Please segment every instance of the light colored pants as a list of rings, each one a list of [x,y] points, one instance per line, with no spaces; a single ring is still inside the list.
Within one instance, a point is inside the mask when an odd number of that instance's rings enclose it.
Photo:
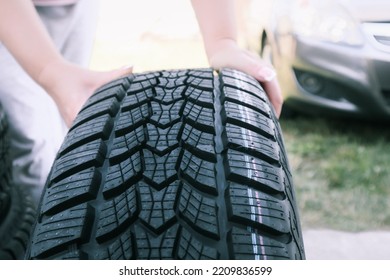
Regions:
[[[11,141],[10,153],[13,160],[13,175],[14,183],[30,190],[37,205],[43,189],[55,157],[67,132],[66,126],[55,104],[49,95],[28,76],[2,44],[0,44],[0,99],[8,118]],[[91,55],[97,19],[98,5],[97,0],[80,0],[77,4],[64,6],[37,7],[38,13],[57,47],[66,59],[80,65],[87,66]]]

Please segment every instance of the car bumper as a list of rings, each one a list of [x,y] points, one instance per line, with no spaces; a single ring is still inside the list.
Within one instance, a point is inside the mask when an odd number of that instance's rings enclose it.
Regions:
[[[340,115],[359,116],[366,118],[383,119],[390,119],[390,52],[379,48],[369,42],[361,47],[354,47],[316,41],[296,36],[289,39],[290,44],[283,44],[289,49],[283,50],[283,45],[279,46],[279,55],[284,56],[276,66],[278,71],[282,89],[285,95],[287,104],[294,108],[314,113],[328,113]]]

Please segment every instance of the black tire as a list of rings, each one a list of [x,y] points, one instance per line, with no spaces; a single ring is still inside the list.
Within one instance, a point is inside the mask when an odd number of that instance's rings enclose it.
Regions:
[[[9,142],[8,125],[6,116],[0,104],[0,260],[24,259],[28,242],[30,238],[30,234],[32,226],[35,220],[35,210],[30,196],[12,183],[12,174],[11,163],[9,155]]]
[[[63,144],[52,169],[41,204],[28,255],[28,259],[303,259],[305,255],[292,182],[279,125],[263,91],[255,80],[243,73],[226,69],[217,75],[210,69],[153,72],[134,75],[108,84],[90,98],[76,119]]]
[[[0,206],[5,203],[9,199],[6,199],[4,195],[1,196],[2,193],[6,193],[7,189],[6,188],[9,184],[8,182],[10,178],[9,178],[11,170],[11,165],[9,155],[9,141],[8,124],[6,116],[1,104],[0,105]],[[1,216],[2,211],[0,215]]]

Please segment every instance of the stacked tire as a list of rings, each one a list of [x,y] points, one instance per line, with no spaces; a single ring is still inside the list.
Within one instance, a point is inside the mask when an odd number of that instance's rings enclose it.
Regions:
[[[31,228],[35,220],[35,211],[30,196],[12,182],[12,170],[9,152],[9,137],[7,120],[3,109],[0,104],[0,260],[24,259],[26,250],[30,237]]]
[[[280,127],[266,96],[258,82],[251,77],[235,70],[225,69],[217,73],[211,69],[190,69],[141,73],[114,81],[100,89],[89,99],[77,117],[66,138],[55,161],[40,204],[27,257],[31,259],[304,259],[305,255],[294,189]]]

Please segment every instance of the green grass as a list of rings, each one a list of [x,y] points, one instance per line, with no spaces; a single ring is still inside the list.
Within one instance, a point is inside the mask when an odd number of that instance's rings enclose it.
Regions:
[[[387,123],[379,123],[306,117],[301,117],[295,119],[281,120],[281,124],[287,151],[293,175],[300,211],[301,221],[304,228],[328,228],[352,231],[390,229],[390,130]]]

